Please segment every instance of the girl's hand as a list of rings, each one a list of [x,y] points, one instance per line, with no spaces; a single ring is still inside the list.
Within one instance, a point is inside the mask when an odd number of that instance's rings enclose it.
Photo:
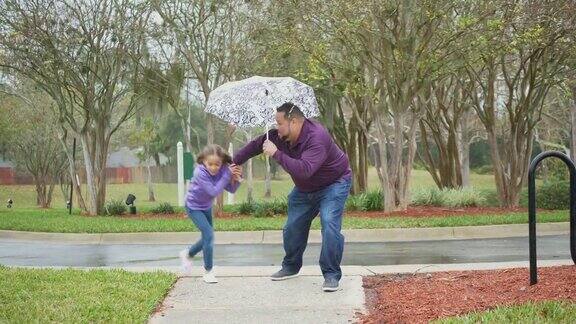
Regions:
[[[235,181],[240,181],[240,180],[242,177],[242,167],[234,164],[231,164],[229,167],[232,174],[232,179]]]

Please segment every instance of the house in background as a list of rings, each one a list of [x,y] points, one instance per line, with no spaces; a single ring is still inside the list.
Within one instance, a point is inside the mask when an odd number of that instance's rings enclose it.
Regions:
[[[169,167],[165,168],[170,160],[162,153],[159,157],[160,163],[159,167],[152,157],[145,161],[140,161],[137,154],[142,150],[141,148],[131,149],[127,147],[123,147],[108,155],[107,168],[107,183],[144,183],[147,179],[147,166],[150,165],[153,182],[173,182],[169,175],[175,172],[170,172]]]
[[[5,160],[5,158],[1,153],[0,156],[0,184],[4,184],[9,185],[16,184],[16,178],[14,165],[9,161]]]
[[[168,165],[170,159],[162,153],[159,157],[160,165],[158,166],[152,157],[147,161],[140,161],[138,154],[141,150],[140,148],[132,149],[127,147],[123,147],[118,150],[109,154],[108,157],[106,170],[107,174],[107,183],[143,183],[147,181],[147,176],[148,172],[147,167],[149,162],[151,171],[153,182],[176,182],[177,171],[175,166]],[[16,172],[15,165],[0,154],[0,185],[32,184],[33,182],[31,177]],[[79,166],[78,173],[81,183],[86,183],[85,169]]]

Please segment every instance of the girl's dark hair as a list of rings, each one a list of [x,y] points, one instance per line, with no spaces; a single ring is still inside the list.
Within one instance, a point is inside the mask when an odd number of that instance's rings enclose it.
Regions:
[[[216,144],[211,144],[206,146],[205,146],[198,156],[196,160],[197,163],[199,164],[203,163],[206,157],[211,155],[215,155],[219,157],[222,161],[223,164],[230,164],[232,163],[232,159],[226,152],[222,147]]]

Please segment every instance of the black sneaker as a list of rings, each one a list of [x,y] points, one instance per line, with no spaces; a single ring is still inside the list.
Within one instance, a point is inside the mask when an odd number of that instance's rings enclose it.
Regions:
[[[285,280],[297,277],[299,274],[299,272],[291,272],[283,268],[279,271],[275,273],[270,277],[272,281],[278,281]]]
[[[329,278],[325,279],[322,289],[326,292],[333,292],[338,290],[339,288],[339,281],[336,279],[332,278]]]

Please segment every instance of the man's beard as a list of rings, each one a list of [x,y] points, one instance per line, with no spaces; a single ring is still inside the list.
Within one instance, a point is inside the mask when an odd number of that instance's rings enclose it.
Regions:
[[[291,130],[290,125],[288,129],[288,134],[284,136],[281,137],[282,140],[286,142],[291,142],[289,141],[289,137],[291,134]]]

